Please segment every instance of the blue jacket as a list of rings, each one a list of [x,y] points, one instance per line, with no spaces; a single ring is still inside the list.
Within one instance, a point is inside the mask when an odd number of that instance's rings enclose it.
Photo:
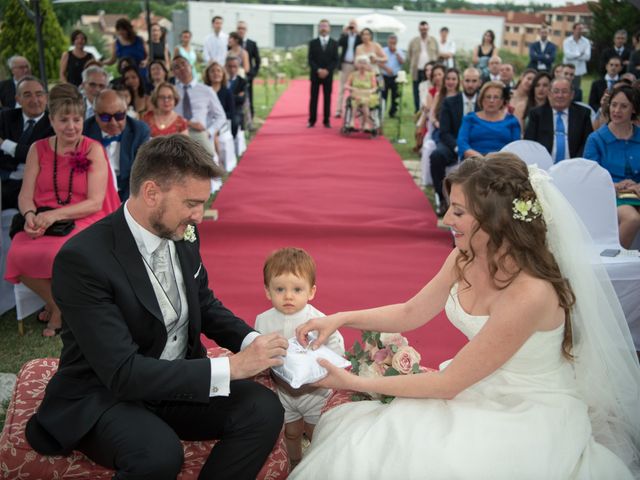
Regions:
[[[521,131],[519,121],[511,114],[507,114],[503,120],[494,122],[490,122],[482,119],[473,111],[464,117],[457,138],[458,152],[459,158],[464,158],[464,153],[468,150],[473,149],[483,155],[493,152],[500,151],[502,147],[512,142],[521,138]]]
[[[529,51],[530,62],[527,68],[532,68],[538,70],[538,62],[545,63],[547,72],[551,72],[551,67],[555,60],[557,48],[556,45],[549,41],[548,40],[544,51],[541,50],[541,44],[539,40],[530,44]]]
[[[624,173],[628,161],[632,171],[632,180],[636,181],[640,181],[640,127],[633,126],[633,136],[628,140],[622,140],[618,139],[612,134],[607,125],[604,125],[590,135],[587,139],[583,157],[597,162],[610,173],[613,181],[617,183],[630,177]]]
[[[150,136],[150,130],[146,123],[131,118],[127,115],[125,128],[122,133],[122,137],[120,144],[119,173],[117,177],[118,189],[120,197],[123,202],[129,197],[129,179],[131,168],[136,156],[138,150],[140,146],[149,140]],[[94,115],[85,121],[84,125],[83,134],[99,142],[102,142],[102,133]]]

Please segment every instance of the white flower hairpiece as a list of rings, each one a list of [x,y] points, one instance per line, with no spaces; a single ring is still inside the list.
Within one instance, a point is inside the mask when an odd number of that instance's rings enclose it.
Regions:
[[[513,219],[520,220],[526,222],[530,222],[534,219],[539,217],[542,213],[542,208],[538,200],[539,199],[531,200],[525,200],[517,198],[513,200],[513,205],[512,209],[513,213]]]
[[[192,243],[196,241],[196,236],[195,227],[192,225],[188,225],[185,230],[183,238],[184,240],[189,242]]]

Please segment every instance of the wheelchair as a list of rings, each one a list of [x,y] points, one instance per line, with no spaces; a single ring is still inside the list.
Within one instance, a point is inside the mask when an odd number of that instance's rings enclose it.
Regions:
[[[346,100],[345,105],[343,126],[340,131],[343,135],[348,136],[355,132],[360,132],[369,134],[372,139],[382,134],[382,130],[385,107],[385,102],[380,88],[378,88],[377,93],[379,100],[376,107],[369,107],[369,123],[374,127],[366,131],[363,127],[365,122],[363,109],[355,106],[351,94]],[[357,123],[358,127],[353,126]],[[356,121],[354,123],[354,115]]]

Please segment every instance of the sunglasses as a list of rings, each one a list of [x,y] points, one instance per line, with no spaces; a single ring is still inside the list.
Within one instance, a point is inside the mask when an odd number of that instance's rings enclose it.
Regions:
[[[103,113],[96,113],[97,117],[103,122],[107,123],[111,121],[111,119],[114,119],[119,122],[119,121],[123,121],[126,117],[126,112],[117,112],[113,114]]]

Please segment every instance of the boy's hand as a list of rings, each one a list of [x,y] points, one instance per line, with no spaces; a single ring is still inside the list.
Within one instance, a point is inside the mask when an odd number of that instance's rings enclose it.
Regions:
[[[282,365],[283,361],[281,357],[285,357],[288,346],[288,341],[283,337],[275,332],[271,334],[258,336],[251,344],[242,351],[230,357],[229,356],[230,372],[230,380],[250,378],[270,367]]]

